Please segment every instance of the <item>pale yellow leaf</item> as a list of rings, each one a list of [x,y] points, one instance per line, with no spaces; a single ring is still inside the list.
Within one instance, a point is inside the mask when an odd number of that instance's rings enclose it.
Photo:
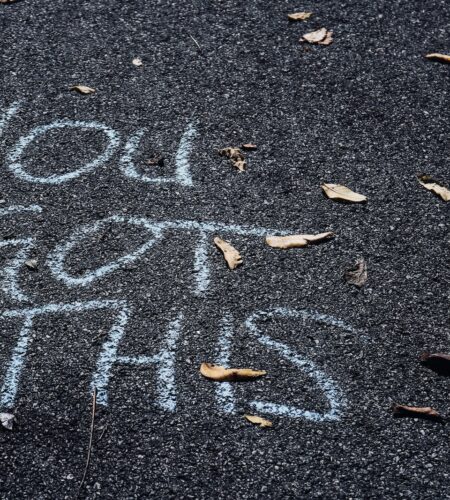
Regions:
[[[427,175],[422,175],[417,178],[422,186],[438,195],[445,201],[450,201],[450,190],[443,186],[442,186],[429,176]]]
[[[312,12],[299,12],[295,13],[289,14],[288,15],[289,20],[294,21],[301,21],[306,20],[310,18],[312,14]]]
[[[248,420],[248,421],[261,427],[272,427],[273,423],[272,422],[268,420],[258,416],[248,415],[247,414],[243,416]]]
[[[262,376],[266,375],[266,371],[247,369],[249,368],[230,368],[228,369],[221,366],[208,363],[202,363],[200,367],[200,373],[205,377],[212,380],[219,381],[231,381],[248,380],[258,378]]]
[[[333,32],[329,31],[325,28],[322,28],[315,31],[306,34],[301,37],[300,42],[307,42],[313,44],[328,45],[332,43],[332,36]]]
[[[304,247],[311,243],[315,243],[334,237],[334,233],[330,232],[326,232],[315,235],[310,235],[304,234],[284,236],[266,236],[266,244],[271,247],[276,248],[284,249],[295,248],[299,248]]]
[[[441,62],[450,63],[450,55],[441,54],[437,53],[430,53],[432,54],[428,54],[425,56],[427,59],[434,60]]]
[[[132,60],[132,64],[137,67],[139,67],[143,65],[142,59],[138,57],[137,57]]]
[[[359,203],[367,201],[367,197],[363,195],[357,193],[351,190],[345,186],[336,184],[323,184],[321,187],[327,196],[329,198],[334,200],[351,202],[355,203]]]
[[[218,237],[215,237],[214,240],[215,245],[221,250],[227,263],[229,268],[233,270],[239,265],[242,264],[242,258],[238,251],[231,245],[227,242]]]
[[[96,92],[96,90],[90,87],[85,86],[81,85],[71,86],[70,90],[74,90],[82,94],[92,94]]]

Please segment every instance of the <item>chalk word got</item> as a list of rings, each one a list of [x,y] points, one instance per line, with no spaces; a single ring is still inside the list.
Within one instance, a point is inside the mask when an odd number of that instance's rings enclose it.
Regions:
[[[70,181],[95,170],[109,161],[119,148],[120,142],[120,135],[117,131],[102,123],[94,121],[78,121],[63,119],[48,124],[36,126],[18,140],[6,155],[6,168],[20,180],[32,183],[41,184],[59,185]],[[61,174],[51,174],[47,176],[40,176],[29,173],[26,166],[21,159],[26,149],[35,141],[50,131],[59,129],[73,129],[102,131],[107,140],[107,144],[103,151],[97,157],[74,170]],[[140,173],[134,164],[133,159],[141,140],[147,129],[140,129],[126,141],[124,151],[119,160],[119,167],[123,175],[129,178],[143,182],[160,184],[167,183],[174,183],[184,186],[192,186],[193,182],[190,170],[189,157],[192,146],[192,141],[196,134],[196,129],[193,123],[189,123],[181,138],[175,157],[175,174],[171,177],[157,176],[153,177]],[[20,109],[20,102],[15,102],[0,115],[0,137],[7,126]]]
[[[94,311],[105,311],[108,317],[112,318],[112,325],[98,355],[90,386],[97,391],[97,405],[108,406],[108,386],[115,365],[145,368],[152,368],[156,370],[156,406],[165,411],[176,412],[177,400],[177,387],[176,374],[177,342],[182,335],[184,316],[181,311],[168,324],[165,338],[156,354],[128,356],[119,354],[119,349],[132,309],[125,300],[91,300],[91,301],[67,303],[52,303],[37,307],[11,310],[7,310],[0,314],[0,321],[19,321],[21,326],[16,345],[13,349],[0,392],[0,408],[11,408],[14,404],[32,335],[33,323],[36,318],[52,315],[66,315],[73,316]],[[307,320],[317,323],[336,327],[351,333],[357,333],[351,326],[336,318],[314,311],[279,307],[263,311],[255,311],[247,316],[243,324],[244,328],[249,333],[249,341],[255,341],[293,365],[314,381],[327,405],[327,410],[315,411],[283,403],[260,400],[247,401],[244,404],[261,413],[292,418],[301,418],[315,422],[328,421],[338,421],[346,407],[346,398],[335,381],[312,361],[289,346],[264,333],[258,323],[271,318]],[[230,367],[234,334],[234,317],[228,312],[222,319],[219,326],[219,337],[215,360],[216,364]],[[236,413],[236,397],[232,383],[216,383],[215,397],[219,411],[230,414]]]

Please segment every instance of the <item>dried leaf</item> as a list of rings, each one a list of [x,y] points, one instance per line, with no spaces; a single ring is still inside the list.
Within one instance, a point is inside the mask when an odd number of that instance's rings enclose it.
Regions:
[[[142,59],[139,57],[135,57],[134,59],[133,57],[132,64],[137,67],[141,67],[143,64]]]
[[[425,56],[427,59],[439,61],[439,62],[450,63],[450,55],[441,54],[437,53],[430,53]]]
[[[302,36],[299,42],[307,42],[312,44],[316,44],[327,45],[331,44],[333,39],[332,38],[333,32],[329,31],[325,28],[321,28],[321,29],[308,33]]]
[[[405,417],[420,418],[436,420],[442,420],[441,415],[437,411],[430,407],[417,407],[402,405],[394,404],[392,407],[394,417]]]
[[[266,236],[266,244],[271,247],[276,248],[284,249],[293,248],[299,248],[304,247],[311,243],[315,243],[334,237],[334,233],[330,232],[326,232],[315,235],[310,235],[304,234],[285,236]]]
[[[345,272],[345,278],[348,283],[354,285],[358,287],[362,287],[367,280],[367,266],[365,261],[362,257],[355,262],[354,267],[350,269]]]
[[[246,161],[244,156],[239,148],[228,147],[218,151],[221,156],[225,156],[230,159],[235,167],[241,172],[246,169]]]
[[[343,201],[356,203],[367,202],[367,197],[363,195],[357,193],[342,185],[334,184],[322,184],[321,187],[328,198],[339,201]]]
[[[272,427],[273,423],[270,421],[261,417],[249,415],[248,416],[247,414],[243,416],[250,422],[258,425],[261,427]]]
[[[333,42],[333,31],[327,31],[326,37],[321,41],[317,43],[320,45],[328,46],[329,45]]]
[[[450,190],[445,187],[441,185],[430,176],[428,175],[419,175],[418,179],[421,185],[427,189],[433,192],[437,195],[441,197],[445,201],[450,201]]]
[[[450,355],[442,353],[432,353],[434,354],[427,353],[423,353],[420,358],[421,363],[441,375],[450,376]]]
[[[36,270],[38,266],[38,261],[35,259],[32,259],[25,261],[25,265],[31,270]]]
[[[242,144],[242,149],[250,151],[258,149],[256,148],[258,147],[254,144],[249,143],[245,144]]]
[[[15,415],[8,413],[0,413],[0,422],[3,427],[9,430],[12,430],[15,419]]]
[[[232,368],[228,369],[221,366],[208,363],[202,363],[200,367],[200,373],[205,377],[212,380],[219,381],[232,381],[249,380],[253,379],[258,378],[267,374],[266,371],[255,370],[244,368]]]
[[[157,155],[152,158],[147,160],[146,163],[149,165],[155,166],[156,165],[161,167],[164,166],[164,156],[162,155]]]
[[[81,85],[71,86],[70,90],[75,90],[80,93],[83,94],[92,94],[96,92],[96,90],[90,87],[85,86]]]
[[[18,0],[0,0],[0,4],[5,4],[12,3]]]
[[[298,12],[296,13],[288,14],[288,19],[291,21],[302,21],[306,20],[310,18],[312,14],[312,12]]]
[[[218,237],[215,237],[214,240],[215,245],[221,250],[228,265],[231,270],[235,269],[238,265],[242,264],[242,258],[238,251],[231,245],[227,242]]]

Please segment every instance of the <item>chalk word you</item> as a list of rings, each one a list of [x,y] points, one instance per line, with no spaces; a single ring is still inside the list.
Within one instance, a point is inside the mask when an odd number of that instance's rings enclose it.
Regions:
[[[118,150],[121,142],[120,134],[110,127],[102,123],[94,121],[77,121],[62,119],[48,124],[35,126],[25,135],[19,138],[15,144],[6,155],[6,168],[20,180],[32,183],[41,184],[60,185],[92,172],[107,163]],[[48,132],[63,129],[88,130],[99,131],[103,133],[107,141],[106,147],[98,156],[74,170],[63,174],[52,174],[45,176],[33,175],[27,170],[27,166],[22,159],[27,149],[38,139],[44,137]],[[127,140],[119,160],[119,167],[123,175],[131,179],[143,182],[159,184],[168,183],[174,183],[184,186],[193,186],[189,159],[193,139],[196,135],[196,128],[192,122],[186,128],[180,140],[175,157],[175,172],[173,176],[150,176],[140,173],[134,163],[134,159],[142,137],[146,134],[146,129],[140,129]],[[10,122],[20,109],[20,102],[15,102],[0,115],[0,137]]]
[[[32,308],[6,310],[0,316],[0,320],[18,320],[21,325],[17,342],[13,350],[0,393],[0,407],[9,408],[14,404],[32,335],[34,318],[51,315],[68,315],[73,316],[94,311],[105,311],[107,317],[112,319],[112,325],[98,355],[90,386],[91,391],[96,387],[98,404],[104,406],[108,405],[108,388],[114,365],[127,365],[131,367],[147,367],[156,371],[155,405],[164,411],[175,412],[177,405],[176,363],[177,343],[182,335],[184,314],[180,312],[167,323],[166,334],[157,352],[152,355],[129,356],[118,353],[132,310],[125,300],[91,300],[93,301],[66,303],[54,303]],[[292,347],[273,339],[264,332],[258,323],[267,318],[303,319],[337,327],[349,332],[355,333],[351,326],[336,318],[313,311],[283,308],[276,308],[265,311],[255,311],[246,318],[243,324],[251,338],[266,348],[289,362],[313,380],[327,403],[328,409],[324,411],[315,411],[271,401],[253,400],[242,403],[246,406],[263,413],[293,418],[300,418],[317,422],[339,420],[346,406],[345,396],[335,381],[312,361],[300,354]],[[226,366],[232,365],[231,361],[234,332],[234,318],[228,313],[221,321],[220,327],[216,362]],[[216,401],[219,411],[230,414],[236,413],[236,397],[231,383],[216,383]]]

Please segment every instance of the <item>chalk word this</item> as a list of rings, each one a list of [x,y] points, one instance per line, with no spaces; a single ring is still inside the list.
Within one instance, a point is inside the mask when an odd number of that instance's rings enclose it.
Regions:
[[[176,356],[177,342],[182,334],[184,316],[182,312],[168,322],[166,335],[157,353],[153,355],[129,356],[119,354],[120,343],[124,336],[127,323],[133,310],[124,300],[93,300],[84,302],[62,303],[49,304],[39,307],[4,311],[0,316],[0,320],[19,319],[22,325],[6,373],[0,395],[0,408],[11,408],[15,401],[30,342],[34,319],[41,316],[60,314],[75,315],[99,310],[106,311],[109,317],[113,317],[113,323],[99,353],[90,386],[91,392],[95,387],[97,391],[97,405],[108,406],[108,386],[114,365],[124,365],[154,368],[156,372],[156,404],[161,410],[175,412],[177,407]],[[299,418],[317,422],[339,420],[346,407],[346,399],[342,391],[331,377],[310,360],[297,352],[292,347],[273,339],[263,332],[258,322],[265,318],[304,319],[341,328],[345,331],[356,333],[351,326],[336,318],[313,311],[284,308],[280,307],[264,311],[257,311],[249,315],[244,322],[245,329],[255,341],[287,360],[313,380],[320,390],[328,405],[328,410],[323,412],[311,411],[295,406],[267,401],[254,400],[244,403],[256,411],[284,417]],[[226,366],[231,365],[232,345],[234,334],[234,318],[228,313],[221,321],[220,335],[216,363]],[[216,399],[219,410],[225,413],[232,414],[236,412],[236,400],[232,383],[217,383],[216,388]]]
[[[74,180],[82,175],[90,173],[108,162],[120,147],[120,134],[110,127],[102,123],[94,121],[76,121],[63,119],[44,125],[40,125],[33,128],[25,135],[21,137],[6,155],[6,168],[20,180],[32,183],[58,185]],[[27,167],[22,159],[27,148],[31,146],[33,142],[50,132],[59,129],[93,130],[102,132],[108,141],[104,150],[97,157],[74,170],[63,174],[51,174],[47,176],[33,175],[27,171]],[[141,140],[147,129],[140,129],[126,141],[123,152],[119,160],[119,167],[123,175],[131,179],[143,182],[156,184],[173,183],[188,187],[193,185],[189,160],[193,139],[196,135],[196,129],[194,123],[189,123],[181,138],[175,157],[175,174],[170,177],[157,176],[151,177],[145,174],[140,173],[134,163],[134,159]],[[0,115],[0,137],[7,126],[20,109],[20,102],[15,102]]]

